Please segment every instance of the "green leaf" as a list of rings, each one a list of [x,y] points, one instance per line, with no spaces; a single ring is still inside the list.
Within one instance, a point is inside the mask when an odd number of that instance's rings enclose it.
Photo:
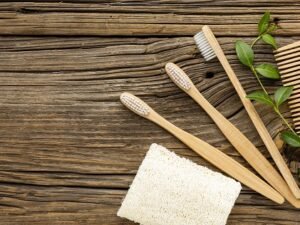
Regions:
[[[276,23],[271,23],[268,28],[268,32],[272,32],[278,29],[279,28],[278,25],[274,24]]]
[[[270,45],[275,49],[277,49],[277,46],[276,41],[272,35],[268,34],[264,34],[263,36],[262,34],[262,40],[266,43]]]
[[[255,69],[259,74],[267,78],[272,79],[279,79],[280,77],[278,69],[274,66],[270,64],[262,64],[258,66]]]
[[[291,131],[285,131],[281,133],[281,138],[289,145],[293,147],[300,147],[300,139],[299,135],[297,135]]]
[[[252,66],[254,59],[254,54],[252,48],[246,43],[242,41],[236,41],[235,47],[237,56],[240,62],[244,65],[249,67],[253,67]]]
[[[269,25],[270,19],[270,12],[266,11],[260,20],[258,26],[258,30],[260,35],[266,31]]]
[[[276,90],[275,94],[274,95],[274,99],[277,106],[279,106],[288,99],[291,94],[292,94],[293,88],[292,86],[288,87],[284,87],[284,86]]]
[[[264,92],[260,90],[259,91],[255,91],[246,96],[246,97],[250,99],[273,107],[274,105],[272,98]]]

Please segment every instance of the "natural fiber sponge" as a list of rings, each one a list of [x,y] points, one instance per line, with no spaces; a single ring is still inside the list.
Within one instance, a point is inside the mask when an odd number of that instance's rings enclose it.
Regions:
[[[196,164],[169,151],[165,148],[156,144],[152,144],[138,171],[117,215],[128,219],[143,225],[222,225],[226,223],[229,214],[240,192],[241,188],[240,183],[219,173],[213,171],[205,167]]]

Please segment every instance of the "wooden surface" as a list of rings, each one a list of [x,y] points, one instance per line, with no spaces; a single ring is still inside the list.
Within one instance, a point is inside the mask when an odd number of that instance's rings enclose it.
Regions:
[[[282,28],[277,34],[279,47],[300,39],[300,1],[291,0],[253,1],[205,1],[201,0],[189,1],[103,1],[92,0],[88,1],[60,1],[26,2],[0,2],[0,182],[0,225],[33,224],[111,224],[134,224],[116,216],[116,212],[150,144],[156,142],[202,165],[214,168],[161,128],[125,109],[118,100],[122,91],[129,91],[144,99],[155,109],[174,124],[203,139],[249,167],[232,147],[205,113],[170,81],[163,68],[164,64],[169,61],[177,63],[189,74],[196,85],[210,102],[246,134],[255,145],[268,157],[267,153],[231,84],[217,60],[206,63],[199,54],[191,36],[199,30],[204,23],[211,26],[247,92],[257,89],[258,85],[252,75],[238,63],[234,51],[234,43],[239,37],[250,41],[256,33],[256,24],[265,9],[270,10]],[[244,187],[229,218],[228,224],[300,224],[300,213],[288,204],[278,205]],[[257,108],[274,138],[284,127],[269,108],[261,105]],[[274,62],[270,47],[257,46],[256,62]],[[294,161],[298,154],[283,151],[289,161]],[[280,83],[268,82],[267,86],[272,90]]]

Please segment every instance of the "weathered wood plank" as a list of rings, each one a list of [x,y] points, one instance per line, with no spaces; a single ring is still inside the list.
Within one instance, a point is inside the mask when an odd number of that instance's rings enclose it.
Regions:
[[[191,38],[135,39],[103,39],[91,38],[79,39],[51,38],[47,39],[33,38],[22,39],[2,37],[0,43],[0,80],[1,84],[0,101],[0,137],[1,147],[0,170],[23,171],[53,171],[87,173],[134,173],[149,145],[154,141],[163,144],[179,153],[190,157],[197,162],[204,163],[201,159],[170,135],[155,125],[131,113],[121,105],[118,99],[121,91],[130,91],[142,97],[172,122],[202,138],[240,160],[237,154],[205,113],[174,85],[165,74],[162,66],[169,61],[178,62],[190,75],[200,89],[215,106],[244,132],[257,146],[263,146],[250,122],[225,74],[217,61],[206,63],[199,55]],[[255,79],[238,64],[232,51],[234,38],[220,38],[221,42],[229,56],[230,61],[238,73],[247,91],[258,88]],[[259,111],[263,112],[263,119],[267,122],[273,137],[284,127],[268,107],[259,107]],[[272,60],[271,55],[258,53],[257,61]],[[207,71],[215,74],[212,78],[206,78]],[[5,47],[8,40],[11,40],[9,46]],[[288,39],[281,39],[283,44]],[[166,103],[161,107],[162,102]],[[114,42],[115,46],[110,45]]]
[[[1,184],[0,191],[1,196],[0,209],[1,224],[5,225],[20,224],[72,224],[134,224],[126,220],[116,217],[115,215],[127,190],[118,190],[68,187],[49,187],[26,185]],[[297,224],[299,220],[298,212],[287,205],[279,206],[264,198],[245,189],[238,199],[237,203],[230,216],[228,224],[265,224],[272,221],[272,224]]]
[[[245,2],[241,1],[234,2],[230,1],[225,1],[221,3],[218,1],[198,1],[186,2],[185,8],[181,6],[182,1],[150,1],[146,4],[142,2],[136,2],[126,1],[117,3],[113,1],[108,1],[103,4],[89,3],[85,2],[84,4],[76,3],[28,3],[12,2],[0,5],[0,34],[19,35],[123,35],[133,36],[174,35],[178,36],[195,34],[200,30],[202,25],[209,24],[217,35],[228,36],[243,36],[256,35],[257,31],[257,22],[266,9],[270,10],[283,29],[278,30],[277,34],[284,35],[300,35],[300,21],[297,16],[299,13],[300,7],[299,2],[295,1],[286,2],[284,1],[277,1],[271,7],[267,7],[271,3],[250,1]],[[255,8],[249,8],[250,5],[255,5]]]

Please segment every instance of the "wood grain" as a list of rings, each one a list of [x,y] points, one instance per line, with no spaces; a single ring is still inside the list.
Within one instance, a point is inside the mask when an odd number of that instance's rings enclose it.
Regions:
[[[216,35],[243,36],[256,35],[257,29],[257,22],[263,12],[267,9],[273,12],[282,29],[278,30],[278,34],[283,35],[300,35],[300,21],[297,15],[299,14],[298,1],[233,1],[216,1],[218,0],[205,1],[201,0],[197,1],[170,1],[148,1],[144,3],[139,1],[122,1],[118,2],[112,1],[95,1],[92,4],[67,2],[51,3],[13,2],[3,3],[0,9],[0,34],[13,35],[103,35],[151,36],[166,35],[192,35],[199,31],[202,25],[210,25]]]
[[[6,225],[17,224],[77,224],[134,224],[124,219],[121,219],[115,216],[117,210],[127,190],[90,188],[65,187],[57,186],[49,187],[39,186],[2,184],[0,190],[2,196],[0,208],[1,223]],[[269,223],[272,217],[272,224],[297,224],[298,218],[298,211],[291,209],[286,205],[280,206],[274,204],[262,197],[245,189],[238,199],[236,205],[231,214],[229,220],[229,224],[239,224],[243,216],[243,224],[251,224],[256,223],[265,224]]]
[[[226,140],[208,116],[170,81],[163,68],[164,64],[169,61],[175,62],[191,75],[192,80],[210,102],[251,140],[266,157],[270,158],[221,66],[217,61],[206,63],[199,54],[190,35],[206,23],[216,30],[219,40],[247,93],[258,88],[256,81],[237,61],[234,51],[234,41],[242,35],[247,40],[256,33],[255,25],[262,12],[268,7],[277,18],[283,29],[278,32],[280,47],[299,39],[299,1],[185,1],[185,5],[178,1],[94,1],[76,2],[0,2],[0,183],[0,225],[31,224],[97,224],[112,225],[133,223],[116,217],[116,212],[150,144],[156,142],[202,165],[214,168],[162,129],[128,111],[119,101],[119,94],[124,91],[129,91],[144,99],[161,114],[173,123],[225,152],[249,168],[245,162]],[[245,187],[229,218],[229,224],[296,224],[300,222],[299,212],[286,203],[280,207]],[[255,105],[273,138],[284,128],[281,123],[268,107]],[[274,62],[271,49],[260,44],[256,49],[256,62]],[[270,90],[274,90],[280,83],[265,81]],[[284,108],[285,114],[289,115],[288,109]]]

